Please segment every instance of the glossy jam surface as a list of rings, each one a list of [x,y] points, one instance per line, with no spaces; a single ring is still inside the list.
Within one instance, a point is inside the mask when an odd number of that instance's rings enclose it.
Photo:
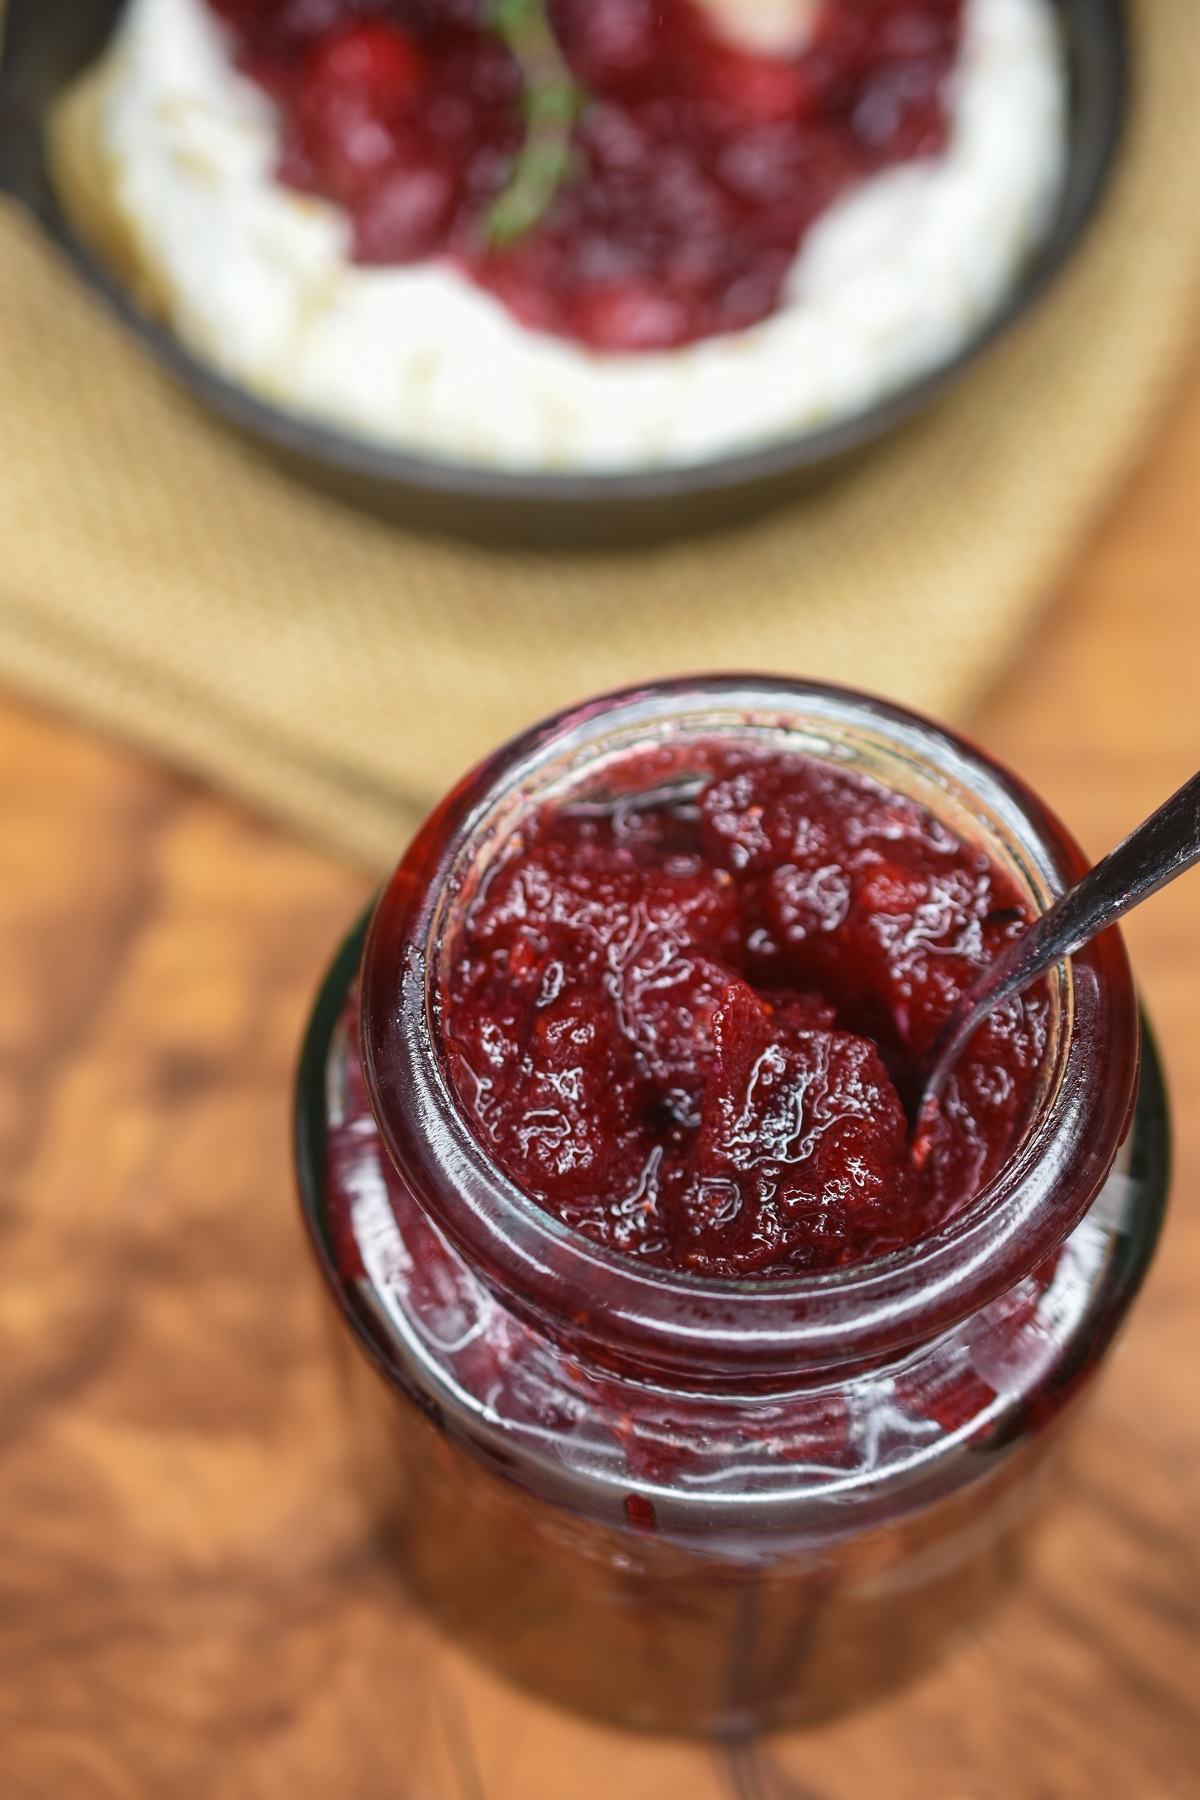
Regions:
[[[644,1369],[613,1371],[584,1360],[495,1301],[479,1278],[426,1215],[383,1149],[357,1053],[357,997],[351,992],[343,1011],[327,1077],[339,1100],[326,1136],[325,1200],[337,1268],[345,1282],[370,1281],[413,1322],[415,1336],[460,1389],[519,1434],[560,1433],[563,1459],[702,1492],[736,1453],[751,1484],[769,1491],[794,1487],[799,1468],[809,1489],[918,1453],[934,1425],[948,1433],[967,1427],[981,1441],[993,1425],[998,1395],[1016,1398],[1025,1381],[1045,1372],[1048,1341],[1065,1328],[1087,1283],[1066,1277],[1061,1302],[1040,1325],[1036,1313],[1063,1260],[1058,1251],[977,1317],[966,1333],[943,1337],[900,1369],[848,1377],[855,1401],[822,1383],[812,1392],[759,1393],[752,1382],[732,1396],[643,1388]],[[864,1418],[877,1409],[888,1413],[885,1432],[864,1431]]]
[[[855,182],[885,166],[941,150],[948,128],[942,93],[959,47],[962,0],[824,0],[805,49],[788,58],[751,54],[721,40],[692,0],[553,0],[549,20],[578,95],[568,166],[543,214],[510,242],[490,241],[486,222],[510,180],[523,140],[528,77],[478,0],[209,0],[233,31],[238,61],[277,101],[284,135],[281,179],[343,205],[352,218],[356,260],[396,265],[446,255],[500,298],[523,324],[612,351],[659,349],[748,326],[775,311],[799,243],[812,221]]]
[[[1046,1002],[1039,992],[999,1010],[976,1036],[952,1081],[934,1128],[913,1145],[909,1125],[923,1057],[962,990],[1026,920],[1016,888],[995,866],[913,802],[826,763],[715,742],[690,748],[683,778],[670,750],[641,752],[605,769],[605,786],[531,812],[488,869],[442,951],[441,1025],[453,1077],[466,1112],[492,1157],[537,1203],[598,1243],[659,1266],[706,1276],[780,1276],[867,1260],[912,1240],[947,1218],[1001,1166],[1026,1117],[1045,1040]]]

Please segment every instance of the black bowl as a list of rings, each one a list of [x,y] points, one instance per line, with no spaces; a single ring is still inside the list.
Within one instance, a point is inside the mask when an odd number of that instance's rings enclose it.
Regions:
[[[44,123],[57,97],[103,50],[124,0],[8,0],[5,39],[0,57],[0,186],[26,205],[86,279],[193,393],[293,472],[317,487],[401,523],[488,541],[577,548],[642,543],[720,526],[761,513],[887,435],[941,395],[1039,296],[1071,253],[1096,207],[1110,169],[1124,117],[1129,64],[1123,0],[1056,0],[1071,58],[1071,103],[1067,173],[1053,226],[1002,308],[972,342],[950,362],[884,401],[842,422],[776,442],[762,450],[683,467],[608,474],[513,474],[388,450],[276,408],[210,371],[159,324],[138,309],[74,232],[53,189],[45,150]]]

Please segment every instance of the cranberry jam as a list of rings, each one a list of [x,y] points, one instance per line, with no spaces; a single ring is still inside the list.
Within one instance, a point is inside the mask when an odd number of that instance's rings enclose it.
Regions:
[[[912,800],[815,760],[714,743],[690,745],[685,778],[670,747],[633,754],[606,770],[603,798],[567,797],[534,810],[504,848],[445,955],[442,1025],[459,1094],[495,1160],[542,1206],[598,1243],[664,1267],[711,1276],[784,1276],[879,1256],[944,1221],[998,1169],[1024,1119],[1045,1038],[1045,995],[1009,1004],[982,1027],[956,1071],[936,1128],[913,1147],[905,1111],[920,1093],[922,1060],[964,989],[1028,916],[1013,882]]]
[[[279,105],[284,139],[281,179],[340,204],[351,216],[355,257],[363,263],[400,264],[443,255],[497,295],[523,324],[612,352],[658,349],[746,327],[778,308],[786,275],[806,230],[853,183],[891,164],[940,151],[948,129],[942,94],[959,49],[962,0],[822,0],[805,48],[789,58],[748,53],[720,39],[693,0],[552,0],[545,12],[531,0],[337,0],[209,0],[232,30],[238,61]],[[534,199],[514,231],[493,229],[525,148]],[[549,56],[538,27],[552,35]]]
[[[561,715],[499,751],[448,794],[410,846],[372,916],[337,958],[313,1014],[298,1079],[297,1146],[302,1203],[324,1284],[344,1323],[349,1416],[372,1504],[411,1591],[442,1623],[509,1676],[562,1703],[626,1725],[726,1733],[822,1719],[922,1670],[1010,1581],[1064,1431],[1127,1313],[1156,1243],[1169,1168],[1163,1094],[1151,1044],[1140,1064],[1138,1015],[1120,936],[1106,932],[978,1036],[933,1134],[913,1147],[909,1122],[918,1065],[961,985],[1086,866],[1061,826],[1019,782],[948,731],[861,694],[748,675],[695,678],[606,697]]]

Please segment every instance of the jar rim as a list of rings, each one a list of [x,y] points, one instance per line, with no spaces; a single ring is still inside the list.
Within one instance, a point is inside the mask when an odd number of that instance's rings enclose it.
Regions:
[[[1118,932],[1110,930],[1052,973],[1052,1028],[1034,1113],[1011,1156],[962,1210],[936,1230],[872,1261],[769,1280],[707,1277],[644,1266],[589,1239],[542,1208],[491,1160],[462,1108],[441,1044],[436,1002],[438,956],[450,904],[471,869],[529,804],[638,743],[774,734],[802,754],[871,753],[975,820],[984,841],[1011,845],[1032,900],[1044,907],[1088,868],[1086,857],[1058,820],[1023,783],[961,736],[892,703],[826,684],[753,674],[687,677],[618,691],[555,715],[504,746],[465,776],[427,819],[377,903],[367,936],[360,978],[360,1045],[368,1093],[383,1143],[402,1178],[442,1232],[513,1311],[590,1359],[678,1385],[735,1389],[751,1382],[794,1381],[897,1355],[949,1328],[1013,1285],[1054,1250],[1077,1224],[1107,1176],[1131,1117],[1138,1073],[1138,1014],[1128,962]]]

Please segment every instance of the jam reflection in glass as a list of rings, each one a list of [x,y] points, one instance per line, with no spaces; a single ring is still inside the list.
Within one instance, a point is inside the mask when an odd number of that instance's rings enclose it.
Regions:
[[[654,350],[749,326],[775,310],[801,239],[814,220],[856,181],[892,164],[939,153],[948,133],[941,92],[959,51],[962,0],[823,0],[806,45],[790,57],[754,54],[722,41],[694,0],[554,0],[546,10],[557,53],[544,76],[537,50],[541,5],[525,0],[489,7],[484,0],[361,0],[210,0],[233,31],[240,62],[280,107],[285,140],[281,179],[343,205],[352,219],[357,260],[392,265],[446,255],[505,303],[523,324],[611,351]],[[520,215],[524,228],[504,235],[490,229],[539,106],[548,124],[540,165],[559,157],[561,174],[548,181],[533,167],[533,204]],[[496,23],[505,13],[516,22],[506,35]],[[521,56],[522,34],[530,37],[534,54]],[[556,149],[555,124],[568,134]]]
[[[379,903],[368,937],[346,945],[315,1011],[301,1070],[298,1143],[303,1202],[326,1282],[360,1351],[345,1358],[364,1472],[412,1591],[446,1624],[513,1678],[565,1703],[626,1724],[726,1732],[829,1716],[913,1674],[979,1613],[1011,1572],[1072,1400],[1086,1388],[1135,1292],[1153,1248],[1167,1180],[1163,1100],[1152,1050],[1142,1056],[1129,970],[1117,934],[1108,934],[977,1034],[933,1133],[914,1140],[910,1122],[922,1058],[962,986],[1084,866],[1076,846],[1026,789],[949,733],[861,695],[762,678],[708,678],[620,694],[563,715],[507,747],[455,789],[420,833]]]

